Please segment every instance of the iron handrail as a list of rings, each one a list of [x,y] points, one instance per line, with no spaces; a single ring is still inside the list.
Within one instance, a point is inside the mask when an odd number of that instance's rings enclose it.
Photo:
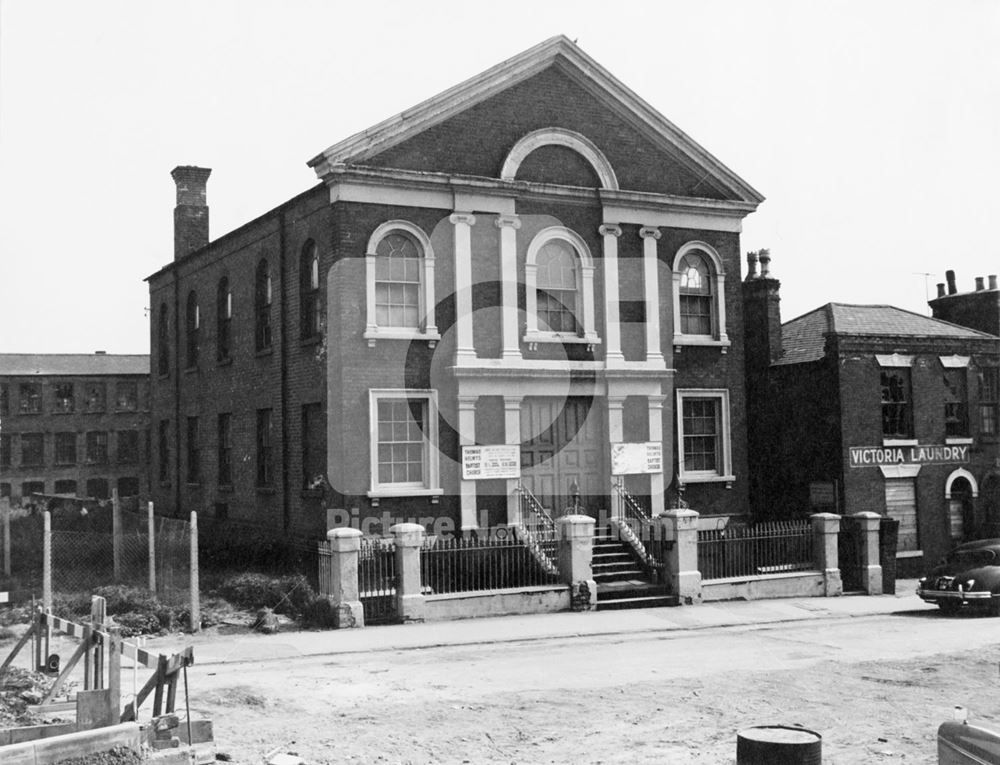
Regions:
[[[547,548],[555,541],[555,523],[540,503],[523,484],[519,483],[515,490],[519,496],[520,517],[517,529],[520,536],[538,563],[548,574],[558,574],[558,566]]]

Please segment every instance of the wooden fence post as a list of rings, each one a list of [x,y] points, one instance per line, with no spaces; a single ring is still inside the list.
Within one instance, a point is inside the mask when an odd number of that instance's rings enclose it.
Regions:
[[[156,595],[155,540],[154,504],[151,500],[148,504],[148,551],[149,569],[148,576],[150,593]]]
[[[192,511],[190,525],[190,627],[192,632],[200,631],[200,594],[198,548],[198,520],[196,511]]]
[[[43,610],[50,613],[52,609],[52,546],[51,513],[46,509],[43,513],[43,531],[44,535],[43,542]]]
[[[116,723],[120,720],[121,706],[121,658],[122,642],[120,626],[110,626],[107,630],[109,638],[107,643],[108,657],[108,685],[110,706],[108,718]]]
[[[121,553],[122,539],[121,516],[121,504],[117,487],[112,490],[112,523],[113,545],[113,578],[116,583],[120,581],[121,577]]]

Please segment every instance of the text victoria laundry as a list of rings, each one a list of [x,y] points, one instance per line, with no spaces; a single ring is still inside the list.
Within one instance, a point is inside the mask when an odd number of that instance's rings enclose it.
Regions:
[[[928,445],[924,446],[878,447],[850,447],[850,467],[856,467],[907,464],[942,464],[963,463],[968,461],[969,453],[969,445]]]

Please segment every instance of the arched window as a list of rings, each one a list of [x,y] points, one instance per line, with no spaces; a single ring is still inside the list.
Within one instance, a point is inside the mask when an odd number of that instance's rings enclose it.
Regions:
[[[232,297],[227,277],[223,276],[219,281],[217,289],[216,316],[216,334],[217,360],[221,362],[230,359],[231,337],[232,303]]]
[[[200,315],[196,292],[192,290],[188,294],[186,306],[186,367],[191,368],[197,367],[198,363],[199,345]]]
[[[303,340],[319,338],[320,334],[320,301],[319,278],[319,262],[317,246],[314,241],[310,240],[303,246],[300,259],[300,309],[301,331],[300,335]]]
[[[674,345],[717,345],[726,348],[729,344],[725,326],[724,277],[721,258],[713,248],[702,242],[692,242],[683,246],[677,253],[674,263]]]
[[[162,303],[159,309],[158,315],[157,338],[157,367],[159,375],[165,375],[169,374],[170,358],[169,333],[169,319],[168,310],[166,304]]]
[[[271,321],[272,283],[267,261],[263,258],[258,264],[255,275],[254,311],[255,319],[255,350],[260,351],[271,348]]]
[[[380,225],[369,239],[366,257],[366,282],[367,288],[365,337],[371,347],[380,339],[427,339],[433,345],[439,338],[434,321],[434,257],[429,238],[419,227],[405,221],[395,220]]]
[[[526,329],[524,339],[530,345],[540,342],[575,343],[597,344],[600,340],[595,329],[593,286],[594,267],[589,248],[579,235],[566,228],[556,226],[541,230],[529,244],[525,268]]]

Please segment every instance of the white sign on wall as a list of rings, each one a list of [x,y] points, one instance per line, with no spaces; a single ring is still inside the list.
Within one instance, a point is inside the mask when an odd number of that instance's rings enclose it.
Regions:
[[[611,449],[611,475],[649,474],[663,472],[663,457],[662,442],[646,442],[644,443],[613,443]]]
[[[520,478],[520,445],[488,445],[462,446],[462,480],[501,479]]]

